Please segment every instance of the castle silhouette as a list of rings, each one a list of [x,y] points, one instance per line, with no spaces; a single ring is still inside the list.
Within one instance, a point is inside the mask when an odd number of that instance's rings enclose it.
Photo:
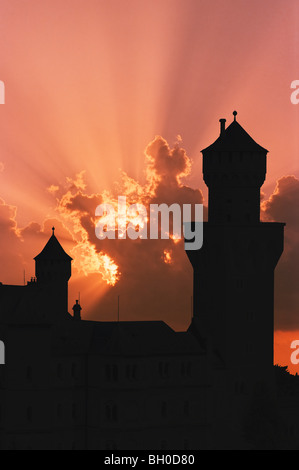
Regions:
[[[113,450],[159,450],[218,450],[297,449],[298,378],[289,374],[285,367],[273,366],[274,296],[274,270],[283,250],[284,223],[266,223],[260,221],[260,188],[265,180],[267,151],[253,140],[238,122],[234,111],[234,121],[225,129],[225,119],[220,119],[220,134],[216,141],[202,151],[204,180],[209,189],[208,222],[204,222],[202,248],[197,251],[186,251],[194,271],[194,315],[187,331],[175,332],[162,321],[131,321],[105,322],[84,320],[78,299],[74,305],[72,314],[68,313],[68,282],[70,278],[72,258],[65,252],[52,229],[52,235],[42,251],[35,258],[35,277],[24,286],[0,285],[0,333],[5,345],[5,364],[0,366],[0,448],[4,450]]]

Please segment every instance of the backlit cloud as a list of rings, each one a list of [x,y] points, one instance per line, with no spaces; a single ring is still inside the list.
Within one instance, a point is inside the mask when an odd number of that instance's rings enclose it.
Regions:
[[[113,319],[116,311],[117,299],[121,299],[121,319],[162,319],[176,328],[185,328],[190,320],[193,289],[193,271],[185,253],[183,240],[153,240],[109,239],[99,240],[95,234],[96,219],[95,208],[103,202],[109,203],[117,210],[118,195],[126,196],[128,204],[141,203],[148,209],[151,203],[199,204],[204,203],[201,190],[192,188],[185,183],[192,167],[192,162],[178,141],[172,149],[162,137],[158,136],[145,148],[145,180],[142,184],[122,171],[112,190],[105,189],[97,193],[89,191],[85,172],[80,172],[73,177],[68,177],[63,184],[53,185],[51,190],[56,216],[45,220],[42,224],[32,221],[22,228],[17,225],[17,208],[0,199],[0,238],[5,250],[1,250],[0,267],[1,280],[6,283],[15,282],[16,270],[19,282],[23,282],[23,271],[27,277],[34,274],[33,257],[41,250],[51,234],[51,228],[55,226],[55,233],[66,250],[73,258],[73,273],[70,284],[70,302],[80,289],[83,301],[83,314],[86,318]],[[272,195],[261,203],[261,219],[267,221],[286,222],[284,251],[275,272],[276,285],[275,298],[275,328],[280,329],[298,329],[299,294],[298,290],[299,272],[299,227],[297,213],[299,201],[299,180],[294,176],[285,176],[279,179]]]
[[[70,253],[74,260],[73,265],[76,270],[95,282],[94,289],[103,282],[110,286],[88,313],[94,317],[104,313],[107,319],[114,309],[116,292],[121,292],[122,300],[122,314],[126,319],[137,318],[143,319],[150,318],[162,319],[182,325],[190,315],[192,288],[192,270],[184,250],[183,240],[165,239],[151,240],[111,239],[99,240],[95,234],[96,219],[95,210],[100,203],[109,203],[114,207],[117,215],[118,203],[118,196],[126,196],[127,205],[138,203],[144,205],[149,215],[149,205],[154,203],[179,204],[201,204],[203,200],[201,189],[194,189],[182,183],[191,172],[192,162],[178,141],[172,149],[164,138],[156,136],[145,149],[145,180],[142,184],[122,171],[112,190],[104,190],[97,194],[89,192],[84,177],[84,172],[67,179],[65,188],[60,187],[55,193],[57,204],[57,214],[73,234],[76,244]],[[98,275],[96,283],[94,276]]]
[[[275,190],[268,200],[263,201],[261,207],[263,220],[282,222],[286,222],[285,233],[284,251],[279,261],[275,271],[275,327],[278,329],[298,329],[299,321],[299,291],[298,287],[299,283],[299,220],[298,216],[299,198],[299,180],[294,176],[291,175],[282,177],[278,180]]]

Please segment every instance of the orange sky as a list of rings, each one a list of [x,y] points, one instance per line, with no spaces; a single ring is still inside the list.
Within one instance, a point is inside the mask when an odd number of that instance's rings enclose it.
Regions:
[[[100,319],[116,318],[117,297],[120,293],[123,319],[138,319],[140,305],[146,295],[152,310],[148,317],[163,319],[181,329],[189,322],[192,272],[180,246],[146,246],[146,250],[155,254],[157,262],[152,268],[152,273],[161,266],[165,292],[165,300],[142,290],[141,281],[155,288],[155,274],[142,273],[139,284],[133,277],[139,264],[131,259],[132,247],[122,249],[122,259],[115,253],[119,266],[127,266],[122,274],[128,280],[120,289],[109,287],[105,280],[105,259],[99,258],[91,239],[89,214],[106,190],[111,197],[120,188],[133,196],[146,193],[152,180],[144,151],[157,135],[167,141],[171,150],[177,141],[192,163],[192,171],[181,180],[192,192],[192,199],[199,200],[201,190],[206,202],[207,192],[202,180],[200,151],[218,137],[219,118],[225,117],[230,123],[233,109],[237,109],[239,122],[257,142],[269,150],[267,180],[262,190],[267,200],[275,190],[277,180],[288,175],[295,176],[278,193],[286,198],[290,187],[295,191],[299,175],[298,106],[290,102],[290,83],[298,78],[299,30],[299,5],[297,0],[274,0],[270,2],[237,0],[109,0],[0,0],[0,78],[5,84],[5,105],[0,105],[0,217],[2,250],[0,272],[2,282],[22,284],[24,270],[27,279],[34,274],[33,258],[46,242],[54,222],[57,236],[68,251],[77,256],[70,287],[71,305],[80,290],[85,315]],[[278,300],[278,315],[275,356],[277,361],[286,362],[290,356],[289,345],[299,327],[293,313],[290,321],[279,320],[283,315],[283,300]],[[296,214],[293,209],[287,240],[286,255],[279,280],[289,271],[288,253],[297,249]],[[171,293],[171,284],[186,286],[186,296],[175,298],[177,309],[171,319],[165,313]],[[184,201],[188,192],[173,180],[170,193]],[[171,249],[174,262],[164,263],[162,257],[165,249]],[[295,313],[297,297],[289,297],[290,307]],[[161,183],[159,195],[167,194]],[[275,203],[268,210],[274,215]],[[160,166],[158,176],[165,178]],[[140,252],[146,264],[146,253]]]

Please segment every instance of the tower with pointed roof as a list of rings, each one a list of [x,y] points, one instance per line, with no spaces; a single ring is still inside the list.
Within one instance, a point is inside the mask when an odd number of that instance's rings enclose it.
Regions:
[[[212,403],[223,403],[224,407],[214,412],[220,416],[224,428],[237,430],[237,407],[232,405],[239,395],[249,400],[258,383],[271,381],[273,366],[274,298],[274,270],[283,250],[283,223],[260,222],[260,189],[265,179],[266,171],[267,150],[254,141],[238,122],[234,111],[234,118],[230,125],[225,129],[225,119],[220,119],[220,134],[212,144],[202,150],[203,166],[203,178],[209,190],[208,207],[208,222],[204,222],[203,231],[203,245],[200,250],[186,251],[194,270],[194,312],[190,329],[197,335],[207,351],[212,377],[215,382]],[[219,441],[224,440],[219,433]],[[225,403],[224,397],[231,401]]]
[[[68,313],[68,284],[71,274],[71,266],[72,258],[65,252],[55,235],[55,229],[53,226],[52,231],[52,235],[40,253],[34,258],[35,262],[35,273],[39,290],[46,294],[49,303],[43,307],[52,310],[54,316]]]
[[[238,112],[234,111],[234,121],[225,129],[225,119],[220,119],[220,134],[216,141],[202,151],[203,157],[203,174],[204,180],[209,189],[209,199],[208,203],[209,215],[209,222],[220,224],[249,225],[258,223],[260,219],[260,188],[265,181],[266,169],[267,150],[255,142],[239,123],[236,118]]]

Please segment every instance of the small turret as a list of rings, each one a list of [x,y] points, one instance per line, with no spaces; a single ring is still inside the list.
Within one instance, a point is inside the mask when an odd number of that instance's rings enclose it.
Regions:
[[[72,259],[64,250],[54,234],[55,228],[52,226],[52,235],[43,249],[34,259],[35,261],[35,273],[38,283],[45,283],[56,282],[60,280],[68,281],[71,275],[71,263]]]
[[[52,316],[60,316],[60,313],[67,313],[68,309],[68,281],[71,276],[71,266],[72,258],[65,252],[54,233],[55,229],[53,226],[52,231],[52,235],[41,252],[34,258],[35,262],[35,273],[39,290],[43,292],[42,296],[44,300],[43,309],[49,311]]]

